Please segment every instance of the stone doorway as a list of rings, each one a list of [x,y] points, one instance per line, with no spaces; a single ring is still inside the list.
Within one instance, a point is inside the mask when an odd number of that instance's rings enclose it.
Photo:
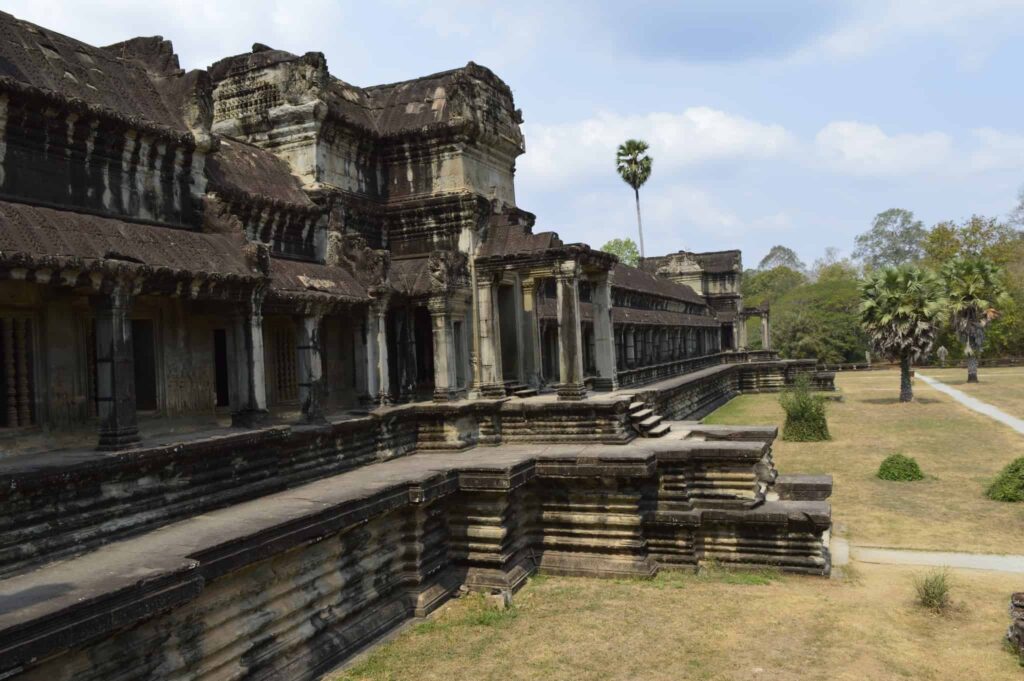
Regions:
[[[154,411],[158,408],[157,397],[156,364],[154,329],[154,321],[147,319],[131,319],[133,360],[134,364],[134,382],[136,398],[136,410],[141,411]]]
[[[502,368],[502,380],[507,381],[520,381],[520,365],[519,330],[517,322],[517,310],[515,290],[514,285],[498,285],[498,301],[499,327]]]

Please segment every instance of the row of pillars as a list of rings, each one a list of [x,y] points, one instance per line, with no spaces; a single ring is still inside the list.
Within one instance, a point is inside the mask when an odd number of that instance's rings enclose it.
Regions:
[[[760,320],[761,347],[765,350],[771,350],[771,344],[769,314],[764,312],[739,317],[737,325],[739,332],[737,340],[738,349],[746,349],[748,345],[748,337],[746,321],[749,316],[757,316]]]
[[[585,398],[585,389],[579,290],[580,272],[577,263],[570,261],[561,264],[556,273],[556,301],[558,332],[559,376],[557,391],[560,400],[577,400]],[[501,361],[500,317],[496,281],[487,281],[477,286],[477,301],[479,318],[477,380],[479,392],[482,396],[504,396],[504,378]],[[538,278],[528,277],[516,282],[515,294],[516,324],[520,364],[520,380],[535,387],[542,382],[542,345],[538,315]],[[592,281],[592,297],[596,376],[593,387],[600,390],[614,390],[617,386],[614,335],[611,316],[611,283],[606,274]]]
[[[99,422],[99,450],[123,450],[139,441],[134,378],[134,361],[130,318],[132,296],[127,286],[118,286],[96,303],[97,398]],[[232,425],[255,428],[268,420],[262,305],[262,291],[254,291],[233,318],[234,381],[231,387]],[[388,403],[390,382],[386,328],[387,297],[374,299],[367,308],[365,320],[365,343],[356,343],[356,379],[365,389],[367,399],[374,404]],[[308,422],[324,421],[323,404],[326,393],[320,333],[323,314],[302,315],[298,320],[297,365],[299,399],[304,419]],[[436,296],[429,304],[433,327],[435,375],[435,399],[448,400],[455,396],[459,388],[456,352],[449,299]]]

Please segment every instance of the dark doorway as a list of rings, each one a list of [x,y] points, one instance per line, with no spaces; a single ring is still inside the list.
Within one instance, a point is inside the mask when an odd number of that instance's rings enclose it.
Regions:
[[[220,407],[229,406],[229,392],[228,369],[227,346],[226,331],[222,329],[216,329],[214,332],[214,362],[215,376],[216,406]]]
[[[519,329],[517,321],[517,310],[514,286],[509,285],[501,285],[497,288],[498,302],[498,324],[499,328],[503,381],[518,381],[518,374],[519,358],[518,354],[519,346],[518,337]]]
[[[730,325],[723,325],[721,328],[721,347],[724,349],[734,349],[733,336],[733,327]]]
[[[140,411],[152,411],[157,409],[156,371],[154,335],[154,326],[152,320],[131,320],[134,363],[134,376],[136,399],[136,408]]]

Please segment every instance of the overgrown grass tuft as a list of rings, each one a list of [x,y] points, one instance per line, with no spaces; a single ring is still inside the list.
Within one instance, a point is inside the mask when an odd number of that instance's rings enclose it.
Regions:
[[[915,459],[899,453],[895,453],[887,457],[882,462],[877,473],[877,477],[883,480],[908,482],[909,481],[916,481],[924,479],[924,475],[919,465]]]
[[[998,475],[986,491],[986,495],[993,500],[1007,502],[1024,502],[1024,456],[1008,464]]]
[[[914,582],[918,605],[936,612],[941,613],[947,611],[951,605],[951,599],[950,594],[952,585],[950,576],[945,569],[939,569],[917,577]]]
[[[812,393],[810,377],[805,374],[799,374],[791,387],[787,388],[781,393],[779,401],[786,414],[782,436],[783,440],[801,442],[825,441],[831,439],[827,423],[825,401],[821,396]]]

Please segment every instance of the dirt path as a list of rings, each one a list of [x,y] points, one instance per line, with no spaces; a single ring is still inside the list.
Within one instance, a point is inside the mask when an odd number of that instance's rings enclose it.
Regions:
[[[977,399],[957,389],[951,387],[938,380],[917,372],[916,376],[935,389],[948,395],[966,407],[1007,425],[1019,433],[1024,435],[1024,419],[1013,416],[990,404]]]

